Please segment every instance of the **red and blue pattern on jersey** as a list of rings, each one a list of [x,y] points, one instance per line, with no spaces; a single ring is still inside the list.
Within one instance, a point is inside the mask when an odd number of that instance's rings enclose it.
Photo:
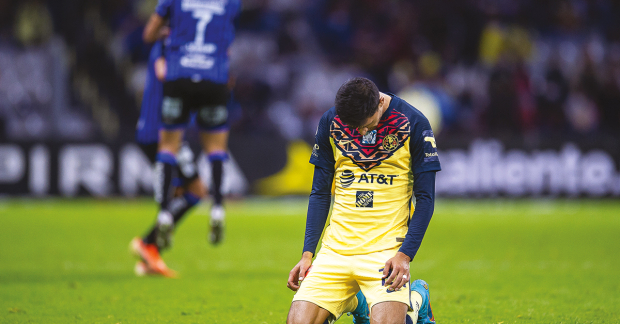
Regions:
[[[396,151],[402,147],[410,136],[411,124],[409,120],[403,113],[392,110],[383,116],[378,125],[376,131],[376,138],[374,143],[365,143],[362,136],[357,130],[346,125],[341,121],[338,115],[336,115],[330,127],[330,134],[334,141],[335,146],[339,149],[343,156],[350,158],[352,162],[365,171],[368,171],[379,165],[385,160],[391,157]]]

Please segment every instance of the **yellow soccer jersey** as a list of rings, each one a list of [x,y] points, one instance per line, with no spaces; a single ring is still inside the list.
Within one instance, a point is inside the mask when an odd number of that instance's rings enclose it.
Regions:
[[[416,109],[401,99],[391,94],[392,98],[376,129],[364,136],[360,135],[357,130],[342,123],[333,108],[326,112],[320,121],[316,136],[316,141],[310,162],[316,166],[334,172],[335,190],[335,198],[330,223],[323,238],[323,245],[342,255],[366,254],[399,247],[403,242],[408,229],[409,220],[413,212],[412,202],[414,174],[427,171],[440,171],[440,165],[435,140],[428,120]]]

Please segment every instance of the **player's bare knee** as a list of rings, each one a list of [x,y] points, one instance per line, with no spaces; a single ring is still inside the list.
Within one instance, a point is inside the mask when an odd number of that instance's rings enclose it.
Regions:
[[[291,305],[287,319],[287,324],[322,324],[326,321],[321,317],[325,317],[329,316],[329,313],[312,303],[304,301],[294,301]]]
[[[371,314],[371,324],[404,324],[408,308],[406,304],[398,302],[385,302],[376,304],[372,307]]]
[[[309,322],[304,322],[304,317],[303,313],[299,307],[295,307],[295,301],[291,306],[287,318],[287,324],[298,324],[307,323]]]

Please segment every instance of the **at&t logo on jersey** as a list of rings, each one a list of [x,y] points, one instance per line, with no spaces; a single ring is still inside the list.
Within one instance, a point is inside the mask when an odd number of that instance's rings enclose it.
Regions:
[[[393,179],[399,175],[387,175],[371,173],[363,173],[365,174],[361,174],[360,178],[357,183],[363,183],[361,182],[370,183],[375,183],[379,184],[392,185],[393,183]]]
[[[354,182],[361,183],[374,184],[389,185],[393,185],[394,178],[398,177],[398,175],[388,175],[376,173],[363,173],[359,175],[359,178],[356,182],[356,177],[353,171],[349,170],[346,170],[341,173],[340,178],[340,183],[343,188],[347,188],[351,186]]]
[[[373,208],[373,200],[374,192],[372,191],[357,191],[356,194],[356,207],[361,208]]]
[[[349,170],[346,170],[342,172],[340,176],[340,181],[341,185],[343,188],[347,188],[351,186],[355,179],[355,176],[353,172]]]

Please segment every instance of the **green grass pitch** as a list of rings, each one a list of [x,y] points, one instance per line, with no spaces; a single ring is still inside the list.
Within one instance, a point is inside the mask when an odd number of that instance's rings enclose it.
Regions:
[[[133,275],[134,260],[128,253],[128,244],[131,238],[144,232],[154,219],[155,205],[149,200],[55,200],[5,199],[0,202],[0,323],[284,323],[293,293],[286,288],[287,275],[301,255],[307,199],[252,199],[228,202],[227,232],[222,246],[212,247],[207,241],[208,203],[194,211],[177,230],[174,248],[163,255],[169,266],[181,273],[178,279],[138,278]],[[430,284],[432,305],[438,323],[620,323],[620,201],[601,201],[528,201],[440,200],[422,247],[411,267],[413,278],[423,278]],[[344,316],[338,323],[351,323],[351,318]]]

